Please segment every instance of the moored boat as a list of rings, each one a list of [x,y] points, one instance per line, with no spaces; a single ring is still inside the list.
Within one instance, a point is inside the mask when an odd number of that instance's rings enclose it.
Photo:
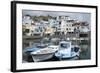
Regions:
[[[47,60],[53,57],[53,56],[55,52],[55,50],[48,48],[43,48],[45,49],[41,49],[34,52],[31,52],[32,57],[35,63],[36,62]]]
[[[61,60],[62,59],[72,58],[78,56],[79,58],[80,51],[80,47],[75,45],[72,45],[71,42],[61,41],[59,44],[59,49],[55,54],[55,56]]]

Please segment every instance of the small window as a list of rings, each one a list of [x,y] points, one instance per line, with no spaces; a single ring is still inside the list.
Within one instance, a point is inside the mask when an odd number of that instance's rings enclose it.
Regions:
[[[29,33],[29,29],[26,29],[25,32],[28,33]]]
[[[61,43],[60,47],[61,46],[63,48],[69,48],[71,46],[68,44]]]
[[[68,30],[68,28],[65,29]]]
[[[71,28],[68,29],[71,30]]]
[[[61,22],[58,23],[61,24]]]
[[[88,37],[88,34],[81,34],[78,36],[83,37]]]

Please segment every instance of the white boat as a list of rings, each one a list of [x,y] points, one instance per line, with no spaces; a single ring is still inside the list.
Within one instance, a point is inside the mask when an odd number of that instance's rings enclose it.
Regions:
[[[48,48],[41,49],[34,52],[31,52],[32,57],[34,62],[37,62],[47,60],[53,57],[55,52],[55,50],[51,49],[47,47]]]
[[[57,45],[51,45],[46,48],[48,48],[54,50],[55,52],[59,50],[59,46]]]
[[[55,52],[55,56],[59,58],[64,58],[72,56],[71,55],[71,51],[70,53],[71,49],[71,42],[69,42],[63,41],[59,43],[59,50],[56,54]]]
[[[55,56],[59,58],[60,60],[64,58],[70,58],[74,57],[79,56],[80,52],[79,50],[81,49],[77,46],[73,46],[72,47],[71,42],[70,42],[63,41],[59,43],[59,49],[55,54]]]

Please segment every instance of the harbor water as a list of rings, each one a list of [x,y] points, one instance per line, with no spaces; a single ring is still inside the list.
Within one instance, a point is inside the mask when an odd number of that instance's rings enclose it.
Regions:
[[[49,61],[58,61],[67,60],[65,61],[70,60],[86,60],[91,59],[91,48],[89,42],[90,41],[82,41],[78,40],[76,41],[72,41],[71,40],[72,44],[79,45],[81,49],[81,51],[79,57],[74,57],[62,59],[60,59],[54,56],[51,58],[47,60],[42,61],[42,62]],[[43,40],[43,38],[40,38],[36,39],[29,39],[23,40],[23,51],[25,48],[29,48],[34,47],[35,44],[38,43],[51,43],[51,38],[50,40],[49,38],[50,41],[46,41],[45,39],[45,42],[41,41]],[[23,53],[23,63],[28,62],[34,62],[31,55],[27,53],[27,55],[24,55]],[[57,40],[54,42],[52,41],[53,44],[58,45],[59,43],[59,39],[57,42]],[[68,41],[68,40],[67,39],[67,41]]]

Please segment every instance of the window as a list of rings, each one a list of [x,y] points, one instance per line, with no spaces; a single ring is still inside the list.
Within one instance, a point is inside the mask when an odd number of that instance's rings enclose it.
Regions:
[[[28,33],[29,33],[29,29],[26,29],[25,32]]]
[[[61,24],[61,21],[58,23]]]
[[[70,44],[65,43],[61,43],[60,47],[61,45],[61,48],[69,48],[70,46]]]
[[[68,28],[65,29],[68,30]]]
[[[85,34],[81,34],[78,36],[83,37],[88,37],[88,34],[83,33]]]

